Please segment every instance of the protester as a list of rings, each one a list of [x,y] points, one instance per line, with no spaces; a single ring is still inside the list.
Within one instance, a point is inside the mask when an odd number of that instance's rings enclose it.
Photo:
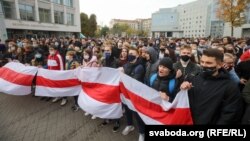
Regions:
[[[226,70],[222,67],[223,59],[223,54],[219,50],[215,49],[208,49],[204,51],[201,57],[201,66],[203,70],[201,74],[195,76],[189,81],[183,82],[180,88],[184,90],[188,90],[189,100],[192,115],[194,124],[239,124],[241,115],[243,109],[242,106],[242,101],[239,89],[235,83],[230,80],[229,75]]]

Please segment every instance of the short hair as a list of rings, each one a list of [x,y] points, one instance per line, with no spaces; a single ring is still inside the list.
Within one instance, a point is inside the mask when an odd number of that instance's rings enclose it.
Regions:
[[[139,52],[137,48],[131,48],[133,47],[129,48],[129,50],[131,50],[136,51],[139,55]]]
[[[107,41],[103,44],[105,48],[106,47],[110,47],[112,50],[113,46],[113,45],[111,41]]]
[[[192,51],[192,47],[189,45],[183,45],[182,47],[181,45],[180,51],[186,49]]]
[[[67,55],[71,56],[74,56],[75,55],[75,51],[67,51],[66,55],[69,56]]]
[[[203,55],[210,57],[215,57],[216,61],[223,62],[224,55],[223,54],[220,50],[211,48],[208,49],[203,51]]]
[[[227,57],[234,60],[235,62],[236,58],[236,57],[230,53],[225,53],[224,56],[224,58]]]

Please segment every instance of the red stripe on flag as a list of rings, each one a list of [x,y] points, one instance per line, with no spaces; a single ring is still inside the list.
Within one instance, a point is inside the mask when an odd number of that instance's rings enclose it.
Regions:
[[[77,86],[81,84],[79,80],[78,82],[78,79],[74,79],[60,80],[54,80],[42,77],[43,76],[37,76],[36,81],[36,85],[39,86],[43,86],[53,88],[63,88]]]
[[[82,82],[82,88],[87,95],[98,101],[109,104],[120,103],[121,103],[120,94],[119,86],[113,86],[105,84],[95,83]]]
[[[30,86],[32,85],[32,81],[34,77],[34,75],[23,74],[10,69],[5,67],[1,67],[3,68],[0,68],[0,78],[1,78],[11,83],[12,83],[25,86]]]
[[[126,98],[130,100],[136,109],[136,110],[145,115],[153,119],[166,125],[174,125],[193,124],[191,116],[191,113],[189,108],[181,108],[171,109],[168,111],[164,111],[160,105],[156,104],[145,99],[135,94],[126,88],[123,83],[120,83],[120,87],[121,93],[123,93]]]

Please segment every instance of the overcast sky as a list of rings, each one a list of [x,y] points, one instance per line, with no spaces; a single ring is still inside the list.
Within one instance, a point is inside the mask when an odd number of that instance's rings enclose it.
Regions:
[[[108,26],[111,19],[125,19],[132,20],[138,18],[151,18],[151,14],[159,10],[159,8],[165,8],[174,7],[180,4],[183,4],[191,2],[196,0],[80,0],[80,12],[84,12],[90,16],[90,14],[94,14],[97,16],[97,20],[98,24],[103,26],[106,25]]]

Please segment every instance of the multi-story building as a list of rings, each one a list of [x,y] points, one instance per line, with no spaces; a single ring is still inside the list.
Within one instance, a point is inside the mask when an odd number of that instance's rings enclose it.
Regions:
[[[151,28],[151,20],[150,18],[148,19],[140,19],[132,20],[116,19],[112,19],[110,22],[110,26],[108,27],[112,28],[115,24],[125,24],[129,25],[129,27],[136,31],[144,31],[149,33]]]
[[[183,31],[180,30],[179,25],[179,20],[178,22],[179,17],[179,13],[178,13],[176,8],[164,8],[152,14],[152,25],[151,30],[153,38],[154,37],[182,37],[183,35]]]
[[[198,0],[187,4],[176,6],[178,7],[161,9],[160,10],[152,14],[152,27],[151,27],[154,37],[162,36],[169,37],[206,37],[210,36],[211,18],[211,4],[213,0]]]
[[[131,20],[117,19],[112,19],[110,22],[110,28],[111,28],[116,24],[125,24],[129,25],[129,27],[135,30],[138,30],[139,29],[139,25],[137,21],[135,20]]]
[[[14,38],[24,37],[26,38],[37,37],[64,36],[69,36],[73,34],[79,33],[81,29],[80,24],[80,11],[79,0],[0,0],[4,15],[4,21],[7,32],[8,38]]]

